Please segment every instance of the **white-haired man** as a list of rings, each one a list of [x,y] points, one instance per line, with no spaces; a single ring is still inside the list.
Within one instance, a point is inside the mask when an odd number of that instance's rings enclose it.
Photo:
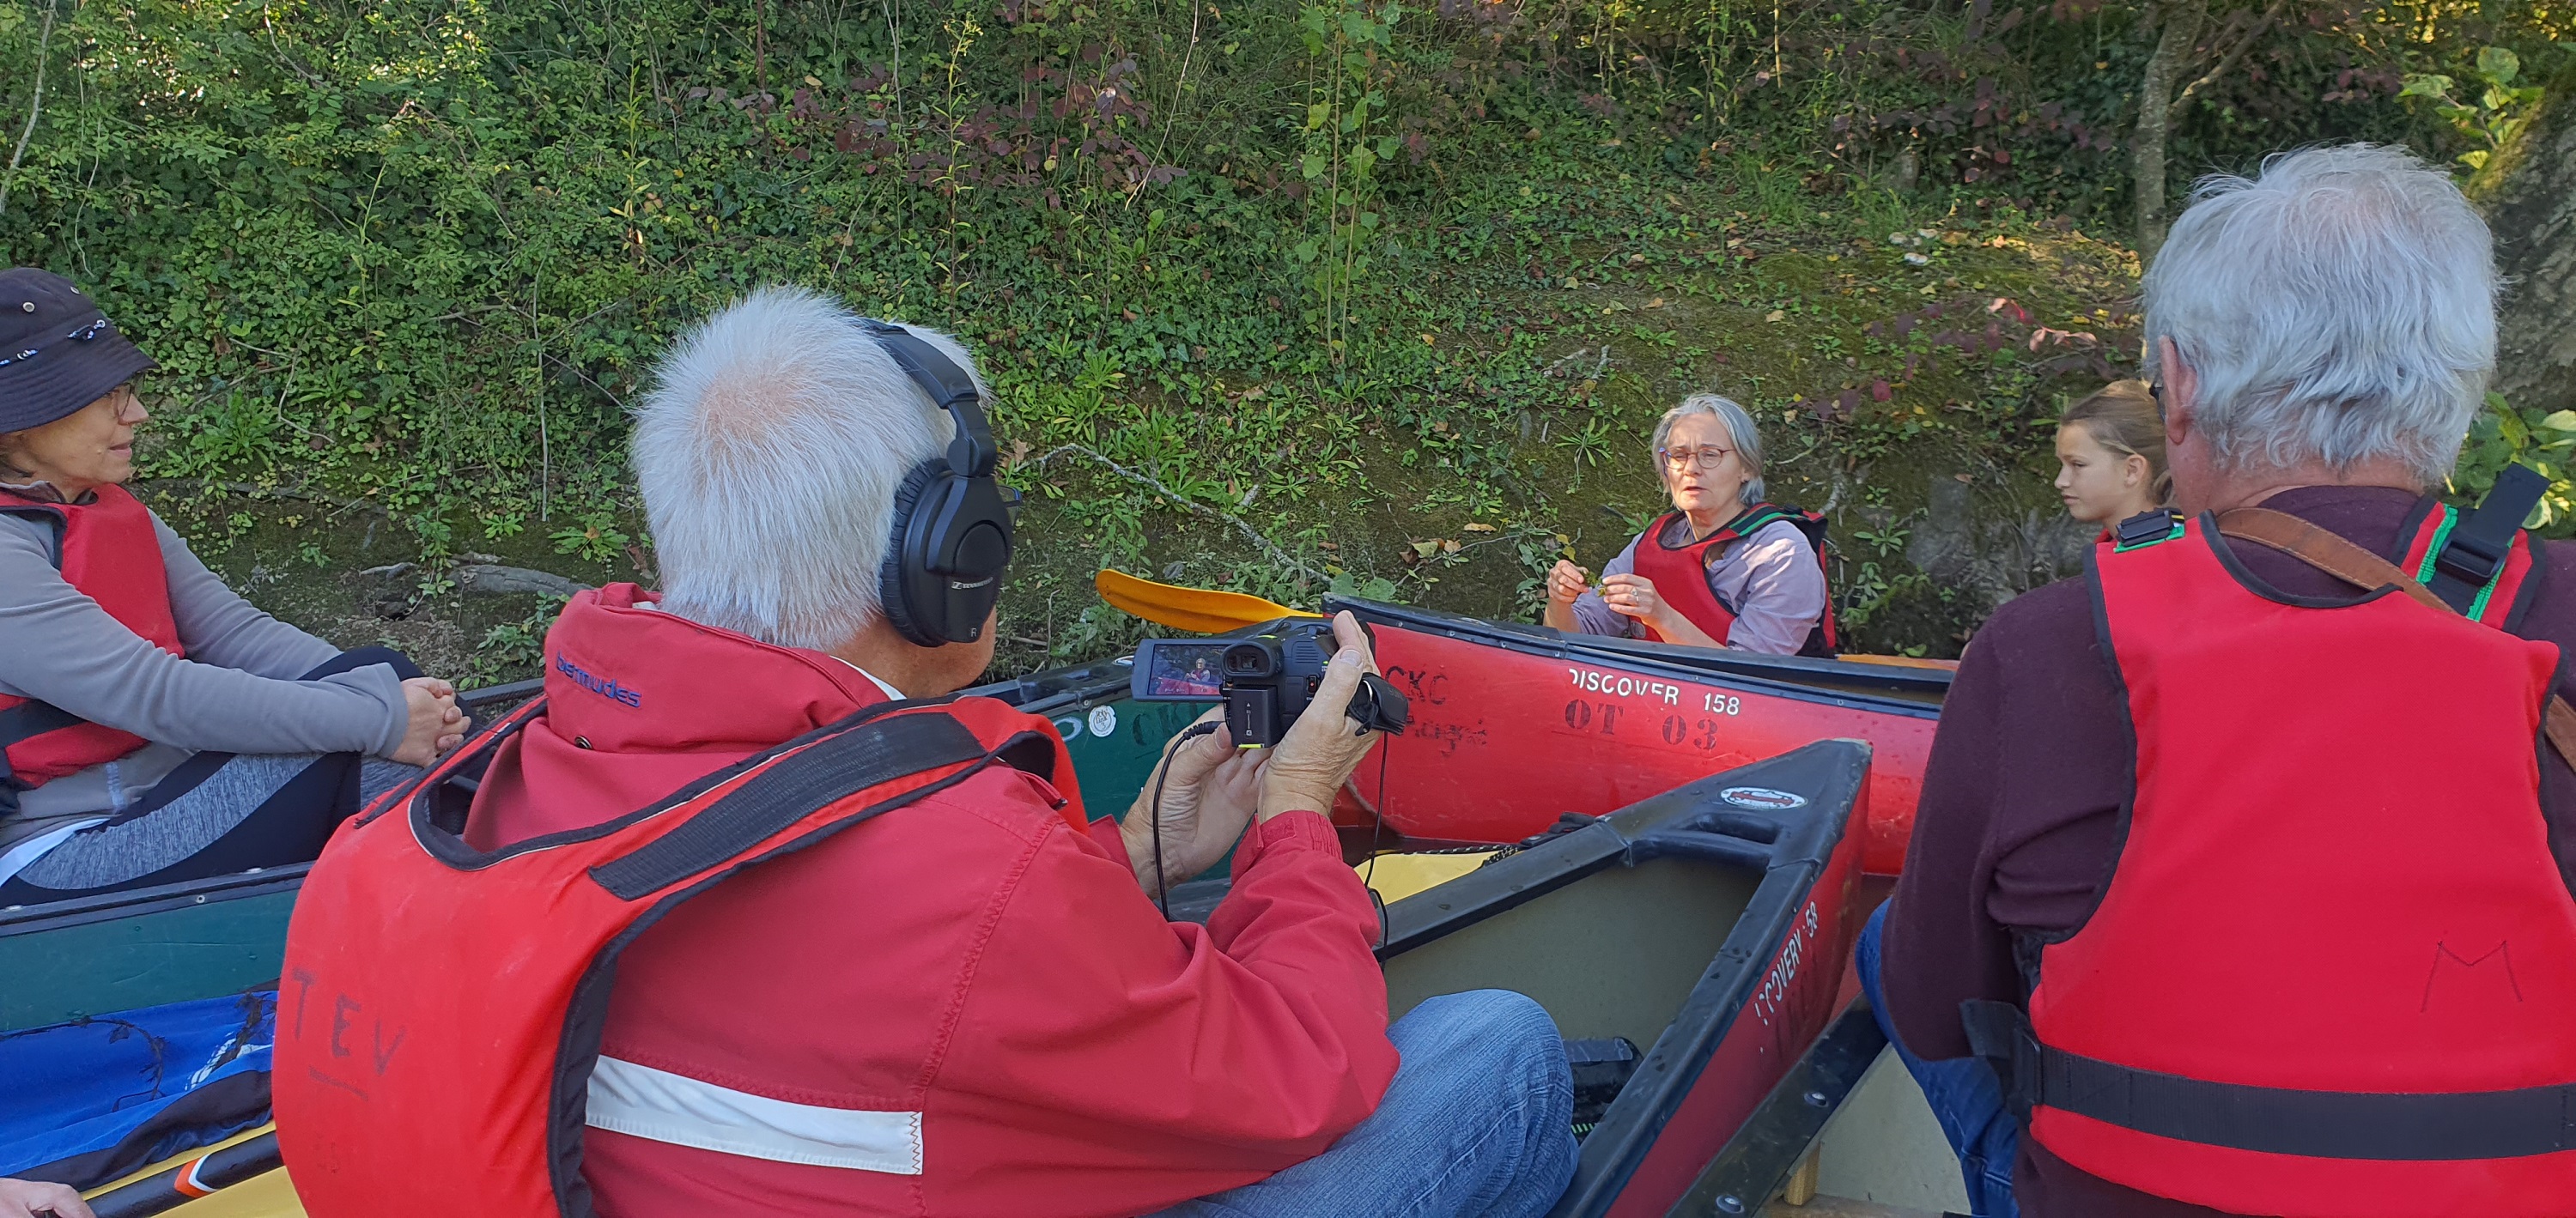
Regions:
[[[993,652],[990,610],[1010,544],[968,354],[946,335],[860,319],[812,292],[771,287],[722,311],[678,344],[638,414],[633,448],[665,590],[617,584],[573,598],[547,637],[547,699],[466,752],[489,755],[463,826],[429,786],[343,836],[309,880],[290,939],[277,1088],[281,1140],[315,1218],[447,1214],[702,1218],[706,1215],[1539,1215],[1572,1175],[1571,1082],[1556,1029],[1530,999],[1493,991],[1436,998],[1389,1028],[1374,910],[1322,814],[1371,741],[1345,714],[1373,661],[1350,617],[1313,706],[1274,749],[1239,753],[1222,728],[1167,748],[1160,815],[1087,822],[1052,725],[986,698],[931,702],[976,680]],[[1145,889],[1160,882],[1150,824],[1176,883],[1235,849],[1232,890],[1204,926],[1165,922]]]
[[[2095,548],[2088,572],[2000,608],[1971,646],[1942,714],[1903,880],[1861,941],[1863,985],[1954,1142],[1977,1215],[2535,1215],[2568,1213],[2576,1183],[2576,776],[2560,746],[2561,651],[2576,640],[2576,549],[2518,532],[2533,499],[2521,478],[2505,478],[2483,511],[2457,512],[2433,500],[2481,403],[2495,354],[2495,278],[2487,230],[2447,177],[2400,150],[2355,144],[2275,156],[2257,177],[2206,180],[2145,278],[2145,313],[2178,505],[2196,518],[2140,515]]]

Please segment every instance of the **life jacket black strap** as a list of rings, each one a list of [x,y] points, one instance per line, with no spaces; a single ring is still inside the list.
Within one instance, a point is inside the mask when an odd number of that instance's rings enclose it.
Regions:
[[[49,559],[52,566],[59,571],[63,564],[64,537],[67,526],[67,514],[53,506],[10,496],[0,496],[0,516],[15,516],[42,522],[49,526]]]
[[[770,767],[735,791],[694,813],[688,822],[626,854],[591,868],[593,880],[622,900],[635,900],[724,864],[821,807],[873,787],[914,774],[987,756],[987,749],[965,725],[946,713],[896,714],[866,722],[818,742]]]
[[[2499,576],[2524,521],[2546,492],[2548,481],[2528,466],[2507,465],[2477,509],[2463,510],[2440,550],[2435,553],[2429,588],[2456,611],[2467,614],[2479,595]]]
[[[87,721],[40,700],[28,700],[0,712],[0,750],[54,731],[81,725]]]
[[[33,785],[17,779],[7,760],[6,748],[52,731],[80,725],[86,721],[39,700],[28,700],[0,712],[0,815],[14,815],[19,809],[19,792],[33,789]]]
[[[2260,1153],[2373,1161],[2455,1161],[2525,1157],[2576,1150],[2576,1083],[2486,1092],[2398,1093],[2309,1091],[2223,1083],[2131,1068],[2061,1050],[2038,1042],[2023,1011],[2014,1004],[1973,1000],[1962,1004],[1963,1022],[1975,1054],[1997,1067],[2011,1109],[2026,1122],[2033,1107],[2045,1106],[2162,1138]]]

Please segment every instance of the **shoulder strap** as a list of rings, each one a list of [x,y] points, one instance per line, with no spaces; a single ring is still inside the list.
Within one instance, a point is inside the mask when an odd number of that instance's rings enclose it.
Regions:
[[[1810,520],[1808,514],[1794,507],[1786,507],[1765,501],[1750,506],[1721,530],[1742,539],[1776,521],[1788,520],[1796,524],[1805,532],[1821,520]]]
[[[867,790],[961,763],[978,763],[926,788],[902,790],[852,815],[852,823],[905,803],[995,761],[1025,770],[1036,762],[1015,735],[988,749],[969,726],[946,709],[879,715],[815,742],[749,780],[737,790],[695,812],[688,821],[625,854],[592,867],[591,876],[619,899],[634,900],[725,864],[822,807]]]
[[[1783,505],[1765,501],[1751,506],[1711,537],[1713,541],[1727,538],[1744,539],[1775,522],[1786,521],[1797,527],[1813,551],[1828,585],[1823,612],[1797,654],[1821,658],[1833,658],[1838,654],[1840,634],[1833,604],[1829,550],[1829,525],[1820,513],[1809,512],[1794,505]]]
[[[2287,553],[2330,575],[2362,589],[2392,587],[2436,611],[2458,616],[2461,611],[2386,559],[2342,537],[2295,516],[2264,508],[2239,508],[2218,515],[2218,522],[2223,535],[2250,541]],[[2544,732],[2555,750],[2571,767],[2576,767],[2576,712],[2563,697],[2553,693],[2544,714]],[[2511,518],[2517,527],[2522,517]]]

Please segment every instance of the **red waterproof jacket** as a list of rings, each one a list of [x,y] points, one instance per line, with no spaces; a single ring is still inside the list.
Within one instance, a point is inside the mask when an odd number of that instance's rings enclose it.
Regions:
[[[636,934],[618,959],[599,1037],[577,1172],[593,1195],[566,1186],[546,1205],[485,1186],[521,1186],[545,1125],[514,1111],[460,1137],[426,1106],[348,1099],[381,1065],[397,1070],[406,1016],[432,1018],[478,986],[513,985],[514,953],[422,978],[406,998],[360,998],[298,975],[300,949],[291,945],[277,1079],[281,1137],[299,1183],[341,1172],[316,1218],[472,1212],[518,1218],[554,1213],[656,1218],[758,1210],[775,1215],[1133,1215],[1248,1182],[1318,1153],[1375,1107],[1394,1071],[1372,909],[1322,816],[1290,812],[1255,828],[1237,854],[1235,890],[1205,927],[1166,923],[1146,899],[1113,835],[1078,829],[1079,808],[1039,775],[995,763],[838,833],[706,887]],[[658,612],[629,584],[576,597],[547,639],[548,700],[500,745],[474,801],[462,846],[476,851],[609,822],[754,755],[884,702],[866,675],[821,653],[774,647]],[[577,933],[572,905],[532,911],[506,886],[466,904],[399,903],[408,916],[468,918],[485,939]],[[309,884],[293,937],[357,959],[381,932],[315,903]],[[362,1125],[409,1156],[399,1174],[317,1130]],[[981,738],[1051,728],[994,704],[967,716]],[[527,1060],[471,1060],[456,1069],[507,1073],[540,1068]],[[566,843],[513,858],[534,861],[583,846]],[[567,985],[558,962],[541,971],[547,985]],[[347,892],[382,891],[352,873]]]
[[[92,503],[78,504],[39,501],[0,491],[0,513],[47,518],[58,528],[58,569],[66,581],[137,635],[174,655],[185,655],[171,603],[166,569],[149,510],[123,487],[110,484],[97,487]],[[0,782],[22,791],[133,752],[148,743],[139,736],[77,718],[45,702],[0,694]]]
[[[2206,516],[2150,538],[2098,545],[2092,561],[2103,643],[2127,699],[2139,770],[2116,869],[2091,917],[2063,940],[2037,945],[2027,1024],[2008,1004],[1968,1002],[1970,1038],[1987,1057],[2006,1058],[2037,1142],[2081,1170],[2140,1191],[2234,1213],[2541,1218],[2576,1210],[2576,899],[2555,866],[2538,801],[2540,724],[2560,655],[2501,630],[2530,564],[2526,537],[2464,619],[2388,589],[2335,601],[2282,595],[2244,574]],[[2282,720],[2258,691],[2293,688],[2334,711]],[[2405,566],[2422,570],[2439,522],[2426,521]]]
[[[1840,643],[1833,607],[1826,524],[1821,514],[1765,503],[1750,507],[1707,537],[1681,546],[1668,546],[1661,541],[1679,517],[1677,511],[1658,518],[1642,534],[1634,550],[1634,572],[1652,582],[1660,595],[1721,645],[1727,641],[1737,616],[1709,588],[1710,551],[1749,536],[1776,521],[1787,520],[1796,525],[1807,538],[1828,583],[1823,612],[1798,655],[1832,658]],[[1662,636],[1647,626],[1648,637],[1662,642]]]

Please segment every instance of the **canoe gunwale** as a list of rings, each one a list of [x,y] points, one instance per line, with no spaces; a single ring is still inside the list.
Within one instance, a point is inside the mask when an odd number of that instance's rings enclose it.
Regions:
[[[35,933],[261,895],[299,887],[312,863],[295,863],[259,871],[239,873],[21,907],[0,912],[0,937]]]
[[[1754,1214],[1776,1194],[1888,1044],[1865,998],[1855,998],[1780,1080],[1684,1197],[1684,1205],[1697,1198],[1720,1214]]]
[[[1365,624],[1382,625],[1555,660],[1611,666],[1800,701],[1929,720],[1938,718],[1940,704],[1926,699],[1945,695],[1952,681],[1950,672],[1804,657],[1759,655],[1560,632],[1546,627],[1484,619],[1330,595],[1324,601],[1327,612],[1349,610]]]

